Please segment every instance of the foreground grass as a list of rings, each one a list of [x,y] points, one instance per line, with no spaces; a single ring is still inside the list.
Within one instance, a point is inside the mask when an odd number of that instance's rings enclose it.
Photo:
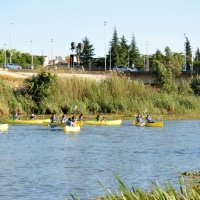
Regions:
[[[157,182],[151,182],[150,187],[150,191],[145,191],[139,188],[132,187],[131,189],[128,189],[116,174],[115,177],[116,178],[119,185],[119,189],[115,192],[113,192],[108,188],[107,188],[100,183],[101,186],[107,191],[108,195],[99,197],[94,199],[95,200],[191,200],[189,199],[195,200],[200,199],[200,189],[198,185],[191,180],[189,181],[185,181],[184,178],[180,179],[178,182],[179,186],[179,190],[175,190],[174,188],[169,182],[164,184],[164,186],[162,186]],[[79,197],[75,195],[71,195],[72,199],[75,200],[79,200]]]

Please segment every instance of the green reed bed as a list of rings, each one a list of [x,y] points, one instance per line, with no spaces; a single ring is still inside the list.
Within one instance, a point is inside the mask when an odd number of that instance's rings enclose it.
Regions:
[[[133,187],[130,189],[121,181],[119,177],[115,175],[115,177],[118,183],[118,189],[114,192],[100,183],[100,185],[104,188],[107,193],[107,195],[101,196],[97,198],[93,199],[94,200],[196,200],[200,199],[200,191],[199,186],[192,181],[185,181],[183,178],[178,181],[178,190],[175,189],[170,182],[164,183],[163,187],[162,185],[160,185],[157,181],[149,183],[149,191],[145,191],[137,187]],[[79,196],[72,194],[71,197],[75,200],[79,200]]]
[[[41,88],[42,91],[36,91],[40,94],[45,94],[45,98],[41,97],[38,101],[37,94],[34,98],[29,94],[30,89],[24,84],[20,83],[18,88],[13,88],[7,80],[0,79],[0,91],[1,97],[0,112],[3,114],[9,114],[15,109],[20,109],[21,112],[29,114],[29,113],[34,112],[38,114],[49,114],[53,112],[57,114],[64,113],[93,113],[102,112],[106,114],[123,114],[129,116],[134,116],[138,113],[143,115],[148,113],[152,115],[162,115],[191,114],[195,114],[200,112],[199,102],[200,98],[192,94],[178,93],[165,93],[160,91],[159,88],[155,88],[137,81],[133,81],[124,75],[122,74],[110,73],[109,78],[101,81],[91,80],[93,79],[81,78],[76,76],[64,77],[57,77],[53,86],[45,83],[40,84],[34,88]],[[37,75],[45,78],[50,76],[51,81],[53,76],[43,73]],[[33,80],[34,84],[38,82]],[[31,83],[28,87],[32,87]],[[37,98],[37,102],[33,100]],[[49,97],[47,94],[48,90]]]

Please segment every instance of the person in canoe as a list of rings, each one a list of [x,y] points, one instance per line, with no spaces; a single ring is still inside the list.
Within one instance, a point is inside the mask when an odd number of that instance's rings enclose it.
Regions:
[[[146,121],[149,123],[154,123],[154,121],[148,114],[146,117]]]
[[[104,121],[103,117],[102,119],[100,114],[99,113],[96,118],[95,118],[97,122],[102,121]]]
[[[19,119],[18,113],[15,111],[13,114],[13,120],[15,120]]]
[[[72,122],[72,118],[68,118],[67,125],[68,126],[74,126],[76,125]]]
[[[62,123],[66,123],[67,121],[67,119],[65,115],[62,115],[61,122]]]
[[[30,119],[33,120],[37,119],[37,118],[33,113],[30,115]]]
[[[139,113],[136,117],[136,123],[141,123],[142,121],[142,117]]]
[[[83,121],[84,119],[84,115],[81,113],[78,119],[79,121]]]
[[[76,116],[73,115],[71,119],[74,124],[76,124],[77,118],[76,120]]]
[[[50,119],[51,123],[53,123],[57,121],[55,113],[54,115],[53,113]]]

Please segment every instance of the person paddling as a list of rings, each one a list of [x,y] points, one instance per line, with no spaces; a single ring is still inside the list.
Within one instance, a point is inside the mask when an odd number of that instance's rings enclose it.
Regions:
[[[142,117],[139,113],[136,118],[136,124],[139,123],[143,122],[142,121]]]
[[[98,114],[96,118],[95,118],[97,122],[102,121],[100,114]]]
[[[150,123],[154,123],[154,121],[148,114],[146,117],[147,122]]]
[[[53,123],[57,121],[55,114],[52,114],[51,118],[50,119],[51,123]]]

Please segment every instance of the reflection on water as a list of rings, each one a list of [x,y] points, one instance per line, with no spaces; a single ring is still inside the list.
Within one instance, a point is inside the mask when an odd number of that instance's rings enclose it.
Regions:
[[[124,183],[130,188],[133,186],[149,189],[149,182],[157,180],[161,183],[167,180],[173,183],[178,179],[177,172],[198,170],[200,150],[198,141],[200,124],[198,120],[188,121],[164,121],[164,128],[140,127],[133,126],[131,121],[126,120],[121,126],[83,126],[81,132],[77,134],[67,134],[60,128],[55,128],[45,127],[38,125],[10,125],[8,132],[0,134],[0,199],[37,199],[44,200],[49,199],[53,200],[64,199],[64,195],[70,200],[70,194],[76,194],[82,199],[86,199],[93,198],[106,193],[99,183],[100,182],[113,191],[118,188],[114,175],[117,174]]]

